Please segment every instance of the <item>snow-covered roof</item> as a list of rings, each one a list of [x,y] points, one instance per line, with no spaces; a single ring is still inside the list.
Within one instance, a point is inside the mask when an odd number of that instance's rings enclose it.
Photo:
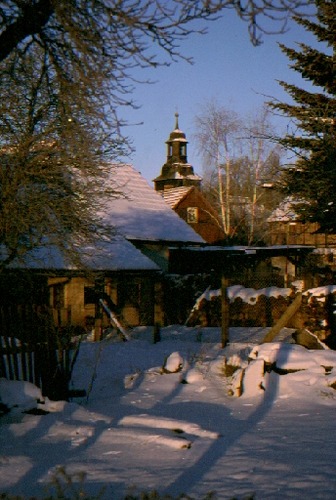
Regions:
[[[183,220],[169,207],[163,199],[147,182],[138,171],[135,170],[133,166],[126,164],[120,164],[113,167],[111,176],[113,183],[113,187],[123,192],[124,196],[117,199],[111,199],[106,205],[104,211],[103,218],[117,229],[118,232],[130,240],[164,241],[169,242],[200,243],[204,243],[203,239]]]
[[[111,198],[105,205],[105,209],[98,216],[103,217],[104,221],[114,227],[116,236],[97,242],[94,246],[80,247],[79,254],[84,265],[93,270],[108,270],[112,271],[121,270],[125,271],[140,270],[159,271],[160,267],[146,256],[131,243],[131,240],[173,243],[177,242],[188,243],[204,243],[203,239],[165,203],[163,199],[131,165],[125,164],[111,165],[110,179],[106,179],[115,190],[124,193],[120,198]],[[10,269],[22,269],[26,268],[44,270],[50,269],[57,270],[74,270],[74,266],[58,247],[51,245],[38,248],[15,260],[10,265]]]
[[[117,237],[111,241],[102,241],[94,246],[89,246],[78,249],[83,264],[89,269],[101,271],[105,270],[114,271],[119,271],[145,270],[156,271],[160,270],[159,266],[143,254],[123,237]],[[51,246],[39,247],[21,257],[16,259],[9,265],[9,269],[22,269],[26,268],[38,270],[45,270],[49,269],[56,270],[76,270],[76,268],[57,246]]]
[[[291,197],[288,197],[283,200],[275,210],[270,215],[267,220],[269,222],[293,222],[297,220],[298,216],[295,210],[295,205],[299,202]]]

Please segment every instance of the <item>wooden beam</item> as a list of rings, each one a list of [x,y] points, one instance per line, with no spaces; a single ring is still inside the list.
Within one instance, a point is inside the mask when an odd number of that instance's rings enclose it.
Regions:
[[[262,343],[272,342],[276,336],[280,331],[283,328],[287,325],[289,321],[298,310],[300,308],[302,301],[302,293],[298,293],[293,301],[285,311],[274,326],[272,327],[263,339]]]

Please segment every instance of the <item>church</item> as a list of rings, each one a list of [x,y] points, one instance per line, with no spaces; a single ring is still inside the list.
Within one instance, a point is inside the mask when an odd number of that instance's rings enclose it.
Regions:
[[[171,132],[167,141],[167,156],[166,163],[162,166],[160,175],[153,180],[155,189],[164,199],[167,204],[183,219],[208,243],[213,244],[218,243],[223,240],[224,236],[218,215],[202,193],[201,187],[202,179],[199,175],[195,174],[193,166],[188,162],[187,153],[187,146],[188,142],[185,133],[179,129],[179,114],[175,112],[175,129]]]

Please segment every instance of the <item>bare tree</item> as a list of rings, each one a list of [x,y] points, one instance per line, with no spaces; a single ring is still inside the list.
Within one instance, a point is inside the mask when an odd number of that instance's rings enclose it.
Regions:
[[[232,232],[231,215],[231,163],[232,159],[235,155],[238,133],[242,126],[237,114],[233,111],[220,106],[216,101],[209,101],[203,108],[202,113],[195,118],[197,149],[210,169],[214,168],[215,174],[217,178],[216,189],[218,194],[219,210],[222,228],[226,236],[230,236]]]
[[[215,101],[211,101],[204,106],[203,111],[195,120],[196,132],[195,136],[199,150],[204,160],[204,178],[207,183],[205,191],[213,205],[218,208],[224,234],[229,238],[233,238],[242,243],[250,244],[262,241],[265,235],[264,225],[267,214],[262,189],[263,182],[272,180],[280,171],[279,166],[280,148],[274,145],[272,141],[274,134],[269,118],[269,114],[265,107],[255,115],[245,120],[241,118],[233,111],[225,108]]]
[[[99,221],[92,220],[105,190],[103,184],[108,165],[106,161],[119,156],[129,143],[120,135],[119,105],[132,105],[131,93],[134,82],[130,74],[134,67],[154,67],[184,57],[180,47],[182,40],[197,30],[192,21],[218,19],[228,7],[234,9],[240,17],[248,23],[252,40],[256,45],[263,30],[262,18],[276,19],[278,32],[284,29],[288,17],[313,3],[309,0],[252,0],[247,2],[232,0],[173,0],[169,2],[160,0],[0,0],[0,187],[1,191],[0,220],[0,242],[5,250],[7,264],[16,256],[49,240],[68,249],[75,246],[75,240],[91,238],[93,226],[98,234]]]
[[[180,55],[177,51],[178,41],[189,35],[191,29],[186,27],[195,19],[212,19],[228,8],[234,9],[240,18],[248,23],[251,38],[254,43],[258,44],[260,33],[264,31],[262,19],[267,18],[278,23],[277,30],[283,30],[289,17],[294,14],[301,15],[305,8],[316,3],[313,0],[199,0],[192,2],[188,0],[174,0],[167,2],[160,0],[73,0],[7,0],[0,3],[0,60],[4,59],[21,44],[29,44],[33,40],[49,48],[61,64],[70,60],[83,67],[91,62],[84,62],[81,57],[84,52],[96,63],[102,59],[112,58],[112,67],[120,56],[148,63],[155,63],[151,58],[146,55],[149,42],[155,41],[170,54]]]
[[[1,267],[6,267],[14,259],[20,257],[30,250],[43,245],[57,245],[73,260],[78,260],[75,249],[84,242],[89,243],[93,238],[100,237],[108,231],[97,217],[100,204],[108,196],[119,196],[118,190],[113,190],[113,185],[106,185],[106,178],[110,178],[108,162],[104,162],[104,158],[112,158],[118,154],[122,146],[104,121],[98,109],[94,109],[91,101],[79,87],[76,94],[69,95],[66,86],[60,86],[47,57],[41,57],[46,54],[42,50],[40,54],[22,54],[13,73],[10,66],[0,74],[0,94],[7,97],[0,100],[0,241],[2,254]]]
[[[8,0],[4,2],[0,1],[0,63],[17,51],[19,57],[36,46],[40,47],[47,55],[54,68],[57,78],[69,85],[80,85],[89,93],[95,95],[98,84],[101,96],[105,91],[105,98],[114,112],[120,104],[132,104],[130,95],[133,83],[131,73],[134,67],[155,67],[161,64],[169,64],[173,60],[182,58],[188,59],[182,52],[180,46],[182,41],[193,33],[204,33],[204,28],[195,28],[195,20],[212,20],[220,18],[227,9],[233,9],[241,19],[248,23],[251,39],[254,44],[259,44],[261,35],[265,30],[263,21],[271,19],[275,31],[280,32],[285,29],[288,18],[295,13],[301,15],[309,5],[314,5],[314,0],[198,0],[192,2],[188,0],[140,0]],[[13,70],[16,65],[12,62]]]
[[[265,106],[246,119],[242,140],[245,144],[249,167],[250,174],[249,185],[250,192],[249,196],[251,200],[249,213],[249,223],[247,233],[247,244],[251,244],[260,238],[260,227],[259,234],[256,234],[258,220],[258,214],[260,211],[260,200],[262,197],[262,187],[265,181],[274,181],[280,175],[279,160],[281,153],[281,146],[275,145],[273,139],[275,135],[274,128],[270,120],[270,110]],[[261,218],[265,223],[265,217]]]

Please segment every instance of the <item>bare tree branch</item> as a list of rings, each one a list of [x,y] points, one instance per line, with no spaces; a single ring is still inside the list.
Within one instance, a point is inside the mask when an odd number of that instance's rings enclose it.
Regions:
[[[190,24],[197,19],[215,19],[223,15],[224,9],[233,9],[242,20],[248,23],[251,39],[254,44],[260,43],[260,34],[267,31],[262,20],[268,18],[274,22],[274,31],[283,31],[290,15],[301,15],[310,6],[316,3],[312,0],[200,0],[192,2],[188,0],[174,0],[170,2],[146,0],[139,1],[131,0],[108,1],[104,0],[89,1],[79,0],[71,2],[67,0],[8,0],[8,2],[0,2],[0,61],[4,59],[30,36],[37,35],[49,41],[51,45],[63,42],[68,54],[73,52],[75,48],[98,53],[103,56],[116,58],[124,42],[124,54],[135,55],[151,65],[151,57],[140,53],[139,48],[145,44],[138,36],[147,38],[147,44],[153,41],[171,55],[178,56],[178,42],[195,30]]]

